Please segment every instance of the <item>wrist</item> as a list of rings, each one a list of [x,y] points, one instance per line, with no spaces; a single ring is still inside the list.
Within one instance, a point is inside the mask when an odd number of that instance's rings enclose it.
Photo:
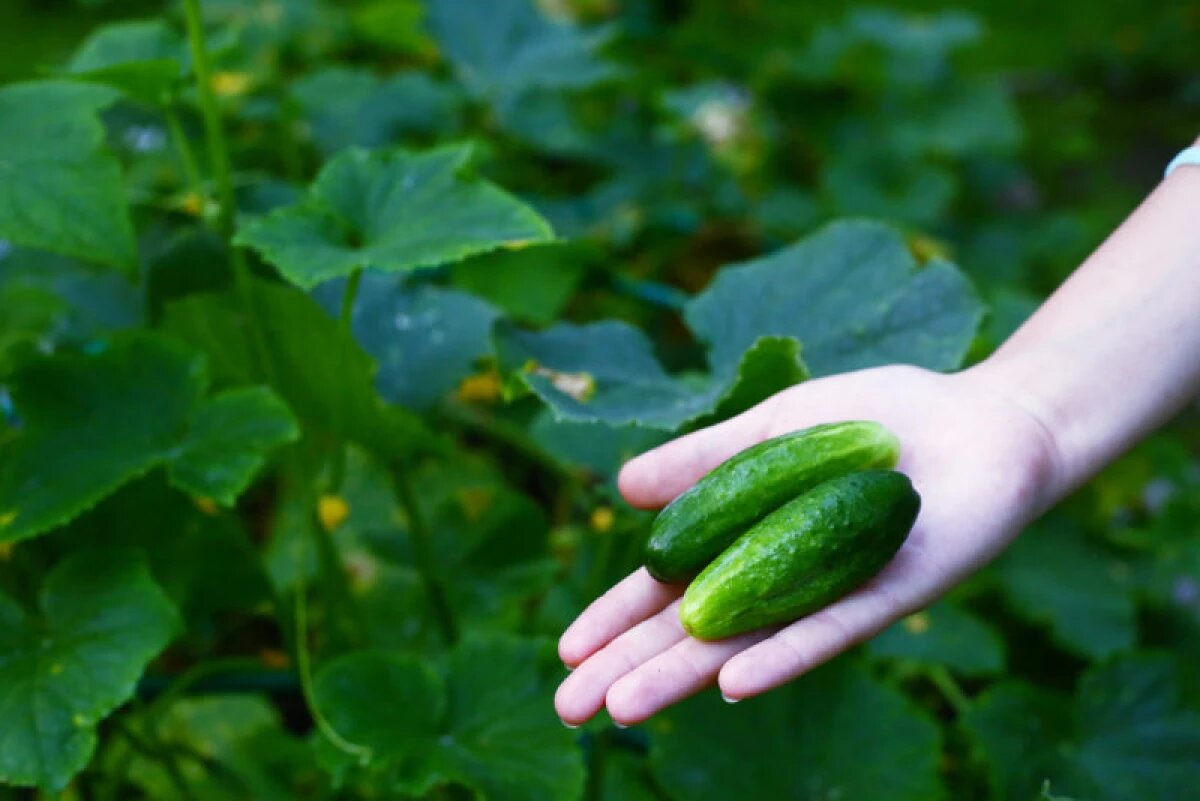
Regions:
[[[1063,423],[1061,410],[1034,388],[1044,388],[1046,383],[1035,380],[1040,368],[1025,359],[999,353],[957,375],[977,389],[1006,405],[1014,414],[1014,419],[1018,421],[1016,435],[1030,441],[1030,464],[1020,466],[1031,474],[1031,482],[1036,488],[1036,502],[1030,516],[1037,516],[1059,501],[1086,478],[1063,433],[1067,429]]]

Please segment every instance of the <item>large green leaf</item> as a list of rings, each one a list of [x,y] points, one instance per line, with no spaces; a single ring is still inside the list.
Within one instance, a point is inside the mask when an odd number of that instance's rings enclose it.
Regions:
[[[709,288],[690,303],[685,312],[687,322],[700,339],[712,345],[714,361],[725,362],[762,336],[794,336],[803,344],[805,361],[817,376],[891,363],[908,363],[940,371],[960,366],[983,316],[982,307],[966,278],[954,266],[937,260],[920,267],[898,231],[885,225],[864,221],[845,221],[832,224],[798,243],[766,257],[722,269]]]
[[[859,664],[843,660],[818,670],[768,696],[728,706],[712,691],[663,712],[651,722],[651,758],[655,775],[672,796],[697,801],[725,801],[732,798],[818,800],[838,798],[880,801],[921,801],[942,796],[937,767],[942,754],[938,726],[895,690],[876,681]]]
[[[312,298],[287,285],[256,282],[252,285],[252,299],[274,389],[308,429],[356,441],[387,459],[428,446],[433,436],[418,418],[401,408],[384,404],[373,387],[376,366],[355,341],[346,337],[336,322]],[[245,326],[241,300],[233,294],[205,292],[168,305],[163,319],[166,329],[208,354],[216,380],[224,386],[243,386],[255,383],[258,372],[255,340]]]
[[[201,403],[208,384],[203,360],[174,342],[139,333],[119,340],[98,355],[63,355],[27,361],[15,372],[8,386],[21,423],[17,435],[0,445],[0,541],[14,541],[33,536],[69,521],[126,482],[166,463],[185,487],[203,490],[230,502],[248,483],[267,452],[295,435],[288,409],[259,391],[254,409],[247,408],[246,397]],[[237,458],[227,464],[230,426],[238,426],[242,437],[235,450]]]
[[[551,701],[553,679],[558,669],[550,652],[536,642],[494,637],[466,640],[449,653],[436,670],[424,661],[382,650],[353,654],[330,663],[317,675],[315,699],[339,735],[370,751],[365,767],[324,740],[319,745],[324,761],[345,779],[365,780],[386,796],[397,792],[421,796],[437,786],[456,785],[468,787],[483,801],[568,801],[582,797],[584,774],[581,756],[573,736],[555,717]]]
[[[943,666],[968,676],[993,675],[1003,670],[1005,659],[1005,643],[997,631],[973,613],[961,606],[948,601],[943,601],[927,609],[904,618],[870,641],[868,647],[872,655],[910,660],[923,664]]]
[[[292,94],[309,123],[313,140],[324,153],[330,154],[351,146],[372,147],[394,144],[403,135],[420,134],[424,135],[443,134],[457,127],[461,102],[454,90],[419,72],[402,73],[388,78],[381,78],[370,72],[342,67],[331,67],[305,77],[293,85]]]
[[[1117,578],[1122,573],[1120,563],[1082,533],[1070,527],[1042,524],[1025,533],[996,564],[1002,588],[1014,608],[1029,620],[1048,626],[1055,641],[1069,651],[1091,659],[1099,659],[1135,644],[1135,611],[1128,584]]]
[[[547,325],[557,319],[576,288],[584,277],[588,255],[580,248],[555,244],[544,247],[518,250],[500,250],[461,262],[453,266],[452,273],[454,284],[486,299],[514,318]]]
[[[264,464],[267,455],[278,447],[299,437],[298,427],[287,406],[265,387],[251,387],[227,391],[206,401],[195,410],[189,431],[170,464],[172,482],[196,496],[210,498],[224,505],[231,505]]]
[[[560,419],[618,425],[633,423],[667,430],[732,414],[807,376],[807,364],[819,375],[896,362],[948,370],[960,364],[982,318],[982,309],[965,277],[948,263],[934,262],[920,268],[898,231],[878,223],[852,221],[834,224],[776,254],[720,271],[710,288],[685,305],[685,318],[698,339],[709,347],[710,376],[678,378],[668,375],[655,359],[648,339],[624,323],[606,322],[583,326],[562,324],[534,334],[501,324],[496,335],[500,366],[547,403]],[[804,347],[804,365],[799,362],[799,343]]]
[[[115,22],[97,29],[84,42],[71,59],[67,69],[78,78],[111,86],[140,101],[154,105],[165,103],[182,76],[184,49],[179,37],[161,20]]]
[[[498,101],[532,88],[557,88],[564,89],[588,87],[616,75],[615,67],[599,58],[598,52],[610,37],[611,30],[606,28],[586,30],[543,17],[532,0],[491,0],[484,4],[473,0],[430,0],[428,25],[463,83],[474,95]]]
[[[415,409],[426,409],[434,405],[475,370],[475,361],[491,353],[491,329],[499,313],[487,303],[470,294],[406,280],[407,276],[395,276],[370,273],[364,275],[353,311],[352,325],[355,338],[380,365],[375,385],[385,398]],[[316,295],[331,312],[339,307],[344,282],[331,282],[317,289]]]
[[[12,85],[0,89],[0,236],[22,245],[75,257],[90,263],[117,267],[132,271],[137,262],[133,228],[128,213],[123,182],[117,160],[104,145],[105,132],[97,114],[119,95],[102,86],[46,81]]]
[[[82,551],[59,564],[46,578],[39,597],[39,612],[28,616],[12,601],[0,594],[0,782],[59,790],[89,761],[96,744],[96,724],[130,697],[147,663],[167,645],[179,626],[177,614],[134,550]]]
[[[19,247],[0,253],[0,336],[12,342],[36,342],[39,350],[49,350],[62,345],[85,345],[113,331],[137,326],[142,323],[143,315],[137,290],[123,277],[106,268],[89,267],[68,258]],[[0,341],[0,354],[5,345]]]
[[[0,447],[0,540],[11,541],[33,536],[70,520],[124,483],[150,470],[168,458],[173,448],[187,435],[189,416],[204,394],[205,378],[202,362],[180,347],[155,338],[140,336],[125,340],[96,356],[65,355],[27,362],[14,375],[9,387],[22,422],[19,435]]]
[[[713,374],[676,377],[668,374],[653,355],[651,343],[639,330],[617,320],[583,325],[563,323],[541,332],[525,331],[503,321],[496,327],[496,349],[501,369],[512,374],[517,385],[533,392],[548,405],[558,419],[579,422],[600,422],[612,426],[633,424],[671,431],[719,412],[724,417],[807,377],[807,370],[800,359],[798,343],[791,338],[767,337],[749,343],[747,351],[729,362],[716,362]]]
[[[159,472],[125,486],[88,513],[52,535],[50,547],[67,548],[82,542],[104,549],[138,550],[144,554],[155,579],[188,622],[188,633],[203,641],[211,635],[213,618],[220,613],[235,610],[246,612],[262,608],[272,597],[255,543],[236,513],[215,510],[169,485],[165,473]]]
[[[1079,683],[1073,714],[1058,697],[1014,681],[1002,683],[987,691],[967,714],[963,723],[984,754],[996,794],[1007,801],[1023,801],[1033,797],[1048,778],[1056,791],[1091,801],[1173,801],[1190,797],[1200,783],[1200,716],[1180,702],[1178,670],[1172,661],[1161,657],[1141,655],[1124,658],[1092,669]]]
[[[447,263],[501,247],[523,246],[552,239],[550,226],[530,208],[488,182],[465,174],[471,151],[467,146],[449,146],[419,154],[402,151],[379,152],[351,149],[337,156],[322,169],[304,203],[276,211],[241,228],[237,241],[258,251],[290,281],[305,288],[367,268],[393,272]]]

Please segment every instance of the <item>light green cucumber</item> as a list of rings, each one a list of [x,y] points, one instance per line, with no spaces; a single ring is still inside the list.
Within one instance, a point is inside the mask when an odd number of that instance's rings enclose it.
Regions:
[[[750,447],[718,466],[661,511],[654,523],[644,551],[644,563],[653,577],[664,582],[682,582],[694,576],[747,528],[783,504],[827,479],[865,469],[894,467],[900,453],[896,437],[882,425],[867,421],[850,421],[817,426],[780,436]]]
[[[838,477],[823,483],[764,518],[713,560],[687,588],[679,609],[681,624],[690,635],[705,640],[720,639],[774,624],[790,622],[830,604],[876,575],[894,556],[904,542],[919,512],[920,498],[905,475],[890,470],[870,470]]]

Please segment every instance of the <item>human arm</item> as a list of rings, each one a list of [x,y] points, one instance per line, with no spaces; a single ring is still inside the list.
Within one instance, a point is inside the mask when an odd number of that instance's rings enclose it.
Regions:
[[[923,499],[922,513],[898,557],[876,578],[830,607],[782,628],[709,644],[684,636],[675,609],[683,587],[658,584],[640,569],[593,603],[561,637],[560,656],[575,669],[560,688],[555,703],[564,722],[579,723],[606,705],[617,722],[634,723],[717,680],[726,697],[738,699],[761,693],[806,671],[932,601],[999,553],[1023,526],[1184,405],[1200,385],[1200,168],[1177,169],[998,352],[980,365],[954,375],[940,375],[908,367],[884,367],[807,382],[775,396],[739,417],[675,440],[628,463],[620,476],[621,491],[634,506],[660,507],[724,459],[760,440],[821,422],[859,418],[879,420],[897,433],[904,449],[899,467],[911,476]]]

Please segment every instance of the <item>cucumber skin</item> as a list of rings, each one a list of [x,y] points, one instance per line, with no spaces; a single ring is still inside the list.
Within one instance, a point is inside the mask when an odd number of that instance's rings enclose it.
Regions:
[[[905,475],[889,470],[870,470],[831,479],[765,517],[714,560],[687,588],[679,609],[681,623],[690,636],[706,640],[720,639],[774,624],[792,621],[834,602],[878,573],[894,556],[904,542],[919,512],[920,498]]]
[[[858,470],[894,467],[899,455],[899,444],[895,436],[880,424],[863,420],[820,425],[767,440],[743,451],[715,468],[662,510],[654,522],[642,558],[650,574],[659,581],[677,583],[692,578],[751,525],[796,496],[830,478]]]

